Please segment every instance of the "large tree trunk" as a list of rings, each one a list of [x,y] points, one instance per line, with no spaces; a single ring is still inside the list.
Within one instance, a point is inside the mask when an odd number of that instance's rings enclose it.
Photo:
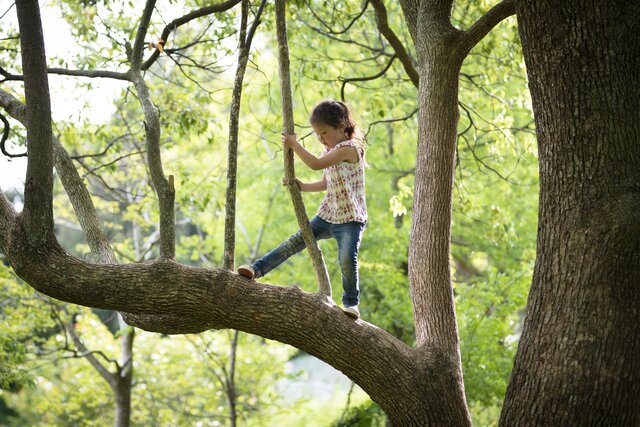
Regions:
[[[538,133],[540,172],[540,200],[537,257],[523,332],[501,418],[501,425],[640,425],[640,203],[640,84],[639,71],[640,45],[637,33],[640,13],[637,1],[602,2],[567,0],[561,3],[546,1],[517,1],[517,11]]]
[[[444,45],[439,49],[430,49],[425,60],[421,61],[420,84],[420,119],[415,181],[411,239],[409,250],[409,272],[418,352],[427,349],[440,355],[445,362],[440,374],[445,385],[438,393],[438,398],[429,401],[427,411],[433,414],[432,425],[469,425],[470,421],[465,398],[450,268],[450,239],[451,207],[457,126],[459,116],[457,104],[459,72],[462,58],[448,57],[449,47]]]

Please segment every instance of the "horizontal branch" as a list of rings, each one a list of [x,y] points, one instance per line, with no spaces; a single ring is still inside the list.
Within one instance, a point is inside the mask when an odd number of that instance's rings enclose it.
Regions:
[[[131,80],[129,73],[116,72],[112,71],[98,70],[73,70],[61,68],[47,68],[47,73],[52,74],[70,76],[84,77],[91,78],[109,78],[118,80],[129,81]]]
[[[93,78],[109,78],[118,80],[129,81],[131,80],[130,75],[126,73],[102,70],[76,70],[61,68],[47,68],[47,74]],[[11,73],[0,67],[0,75],[4,77],[0,82],[9,81],[24,81],[24,76]]]
[[[52,240],[49,245],[35,249],[23,244],[25,237],[23,227],[13,227],[10,239],[0,239],[0,249],[4,252],[16,273],[37,290],[54,298],[76,304],[130,313],[127,318],[128,323],[135,323],[136,317],[154,319],[148,323],[135,325],[154,332],[173,333],[190,333],[213,329],[236,329],[295,346],[325,361],[345,373],[360,385],[374,398],[384,399],[385,390],[405,387],[419,368],[414,357],[415,351],[385,331],[363,321],[355,321],[347,316],[327,297],[303,291],[297,287],[275,286],[247,280],[228,270],[195,268],[164,259],[146,263],[125,265],[91,264],[69,255]],[[6,218],[11,217],[0,197],[0,231]]]

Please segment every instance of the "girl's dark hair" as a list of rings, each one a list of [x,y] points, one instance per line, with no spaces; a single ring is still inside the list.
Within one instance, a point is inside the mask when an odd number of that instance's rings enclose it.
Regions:
[[[359,130],[349,108],[344,102],[331,100],[326,100],[317,104],[312,111],[309,120],[311,124],[322,123],[337,128],[343,125],[346,135],[348,139],[356,139],[361,140],[362,138],[359,134]]]

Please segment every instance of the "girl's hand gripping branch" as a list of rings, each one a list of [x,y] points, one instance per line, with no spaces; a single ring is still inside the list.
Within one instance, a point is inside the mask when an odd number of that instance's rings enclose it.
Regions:
[[[352,163],[357,163],[359,159],[356,149],[350,146],[342,147],[331,151],[319,158],[308,151],[301,145],[297,142],[295,134],[291,135],[283,131],[282,136],[283,147],[291,148],[306,165],[313,170],[321,170],[341,162],[346,161]],[[332,146],[329,144],[323,144],[329,150],[335,146],[340,141],[336,141]]]

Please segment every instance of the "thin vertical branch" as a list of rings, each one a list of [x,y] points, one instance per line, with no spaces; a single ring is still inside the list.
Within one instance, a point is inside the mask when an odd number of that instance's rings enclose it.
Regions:
[[[230,270],[234,270],[235,256],[235,233],[236,211],[237,167],[239,122],[242,91],[242,87],[250,52],[251,44],[265,6],[267,0],[262,0],[251,27],[247,32],[249,8],[249,0],[242,0],[240,32],[239,37],[239,54],[233,90],[229,123],[228,159],[227,178],[227,184],[225,210],[225,239],[224,244],[223,267]]]
[[[238,330],[234,330],[230,348],[230,364],[227,381],[228,381],[227,388],[230,411],[230,427],[237,427],[237,395],[238,395],[235,384],[235,378],[237,354],[238,348],[239,334]]]
[[[46,64],[45,51],[39,5],[37,0],[16,1],[22,51],[22,65],[24,72],[25,95],[27,107],[27,144],[28,158],[23,215],[29,238],[32,244],[43,244],[53,233],[53,205],[52,201],[53,181],[53,160],[51,110]]]
[[[248,60],[249,49],[246,44],[246,38],[249,4],[248,0],[242,0],[241,9],[241,18],[239,39],[238,60],[234,82],[230,112],[228,149],[227,160],[228,164],[227,169],[227,180],[225,210],[225,232],[223,258],[223,268],[234,271],[235,245],[236,196],[237,180],[237,167],[238,145],[239,121],[240,107],[242,92],[242,86]]]
[[[285,180],[289,189],[298,223],[302,232],[302,236],[311,257],[316,274],[320,293],[331,298],[331,287],[328,272],[321,252],[313,235],[306,212],[299,187],[295,182],[295,176],[293,152],[290,148],[285,148],[284,154]],[[289,67],[289,59],[286,20],[286,7],[285,0],[276,0],[276,27],[278,46],[279,76],[280,74],[282,109],[284,130],[289,134],[295,134],[293,115],[292,98]]]

